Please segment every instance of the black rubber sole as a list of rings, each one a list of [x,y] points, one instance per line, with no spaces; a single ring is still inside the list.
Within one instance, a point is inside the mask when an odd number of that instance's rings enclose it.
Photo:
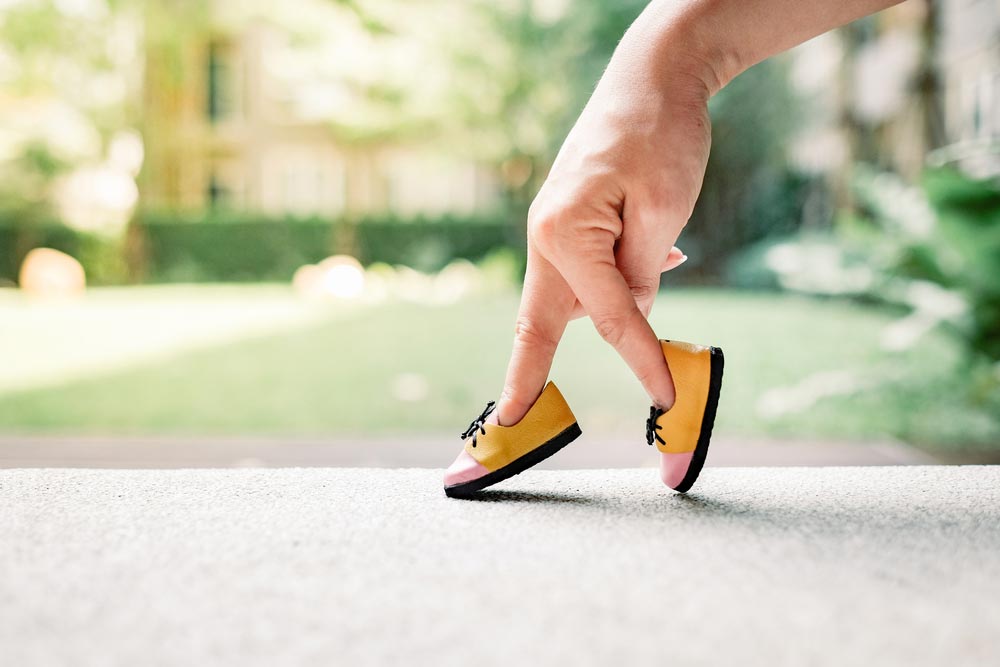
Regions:
[[[707,456],[721,391],[724,363],[723,351],[719,348],[711,347],[710,385],[698,441],[688,470],[683,480],[674,490],[681,493],[685,493],[693,486],[704,466]]]
[[[576,422],[562,432],[550,440],[507,465],[482,477],[465,483],[444,487],[445,494],[450,497],[457,498],[469,497],[481,490],[521,473],[553,455],[581,435],[582,431]]]

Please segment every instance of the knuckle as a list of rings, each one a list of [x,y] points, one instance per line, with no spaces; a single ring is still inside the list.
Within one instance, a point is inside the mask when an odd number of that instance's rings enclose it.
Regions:
[[[527,214],[527,218],[530,227],[531,221],[540,215],[542,207],[542,202],[540,194],[533,199],[529,206]]]
[[[614,347],[618,347],[624,339],[627,328],[629,315],[604,315],[593,318],[594,325],[600,336],[607,342]]]
[[[674,199],[671,189],[671,184],[667,178],[655,179],[647,185],[647,190],[645,194],[646,207],[656,215],[662,215],[670,211],[672,203]]]
[[[651,302],[655,297],[658,291],[659,283],[651,281],[642,281],[630,285],[630,290],[637,304]]]
[[[521,397],[521,393],[515,387],[510,384],[506,384],[501,392],[499,402],[518,408],[524,407],[525,402]]]
[[[560,227],[558,217],[551,213],[529,213],[528,224],[528,230],[529,236],[540,249],[547,250],[556,246],[556,241],[560,231]]]
[[[686,189],[673,184],[662,183],[649,197],[650,202],[649,206],[655,218],[681,222],[682,225],[686,223],[692,212],[696,198]]]
[[[642,198],[650,218],[659,220],[664,219],[685,223],[691,214],[701,188],[701,174],[696,170],[687,169],[673,173],[665,173],[656,178],[651,179],[644,187]]]
[[[650,384],[653,379],[653,373],[647,368],[640,368],[634,372],[637,379],[644,387]]]
[[[648,318],[651,312],[653,304],[653,297],[643,300],[637,301],[637,305],[641,314],[644,318]]]
[[[515,343],[522,346],[536,349],[553,350],[557,347],[558,341],[555,337],[540,327],[530,318],[521,316],[517,318],[515,325]]]

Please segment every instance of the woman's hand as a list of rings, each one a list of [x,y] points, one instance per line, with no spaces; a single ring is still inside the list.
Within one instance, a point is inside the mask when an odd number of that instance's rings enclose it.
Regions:
[[[670,250],[690,215],[699,193],[710,148],[709,98],[740,71],[771,55],[900,0],[653,0],[624,36],[594,94],[566,140],[529,212],[527,269],[512,354],[498,408],[500,424],[518,423],[535,401],[547,378],[554,354],[568,320],[584,311],[604,338],[619,351],[657,406],[666,410],[674,403],[674,387],[657,339],[646,320],[657,290],[660,272],[671,265]]]
[[[650,62],[653,52],[622,55],[622,46],[563,145],[544,184],[530,208],[528,223],[528,268],[516,327],[513,353],[498,411],[501,424],[517,423],[530,407],[545,383],[557,345],[569,320],[586,313],[604,339],[616,348],[658,406],[669,409],[674,400],[673,386],[658,340],[646,320],[659,287],[660,274],[687,259],[673,245],[689,217],[699,192],[710,148],[710,128],[707,106],[709,88],[694,65]]]

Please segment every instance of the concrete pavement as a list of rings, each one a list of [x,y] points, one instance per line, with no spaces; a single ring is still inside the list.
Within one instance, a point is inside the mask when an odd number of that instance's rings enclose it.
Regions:
[[[439,471],[375,469],[186,470],[0,470],[0,662],[6,665],[294,665],[422,664],[817,665],[995,665],[1000,663],[1000,467],[918,467],[707,469],[692,495],[675,495],[658,484],[651,470],[530,471],[473,501],[447,500],[439,490]]]
[[[355,438],[252,437],[114,436],[0,435],[0,469],[47,467],[120,468],[281,467],[441,467],[452,461],[461,446],[455,433],[398,437],[387,436]],[[776,466],[925,465],[939,462],[929,454],[900,442],[843,442],[750,438],[718,433],[713,438],[709,464],[713,466]],[[641,433],[630,439],[617,436],[586,434],[539,466],[543,469],[619,468],[654,467],[658,464],[657,450],[644,444]],[[960,461],[978,463],[995,461]]]

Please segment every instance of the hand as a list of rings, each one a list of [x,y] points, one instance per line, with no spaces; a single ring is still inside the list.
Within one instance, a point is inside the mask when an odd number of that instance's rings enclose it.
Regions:
[[[677,63],[649,63],[640,55],[621,55],[621,47],[560,151],[548,177],[532,205],[528,216],[528,263],[511,360],[498,407],[500,424],[516,424],[533,404],[547,379],[554,353],[569,320],[584,313],[590,317],[601,336],[620,353],[657,406],[668,409],[674,402],[674,388],[658,340],[646,320],[659,286],[661,272],[677,266],[687,258],[672,246],[689,218],[700,189],[710,146],[710,125],[706,106],[710,91],[702,79]]]
[[[837,26],[893,4],[901,0],[731,0],[652,0],[623,38],[593,96],[565,142],[529,213],[527,274],[515,334],[514,347],[498,409],[500,424],[516,424],[533,404],[544,385],[557,346],[568,320],[583,309],[602,336],[619,351],[657,406],[667,410],[674,402],[674,387],[656,336],[646,321],[668,253],[690,215],[699,193],[711,143],[707,100],[737,74],[757,62]]]

